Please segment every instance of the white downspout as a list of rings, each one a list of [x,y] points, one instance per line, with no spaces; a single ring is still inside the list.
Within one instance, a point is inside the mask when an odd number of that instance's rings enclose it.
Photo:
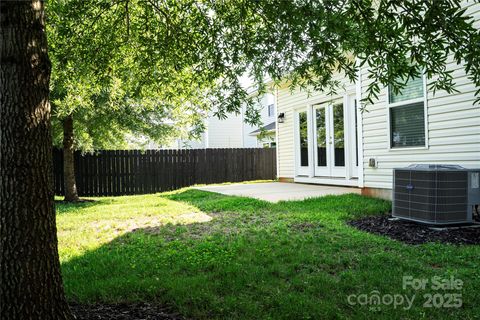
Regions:
[[[279,140],[279,133],[278,112],[278,88],[275,89],[274,100],[274,109],[275,125],[275,129],[276,155],[276,172],[277,170],[276,176],[278,180],[280,177],[280,164],[279,147],[280,149]]]
[[[357,75],[356,90],[357,108],[356,112],[357,112],[357,122],[358,130],[357,128],[358,138],[357,142],[358,148],[358,158],[359,163],[358,170],[358,187],[363,188],[364,186],[364,170],[363,147],[363,112],[361,112],[362,106],[362,79],[361,68],[359,68]],[[357,63],[359,66],[359,59],[357,59]]]
[[[209,129],[208,131],[209,123],[209,118],[206,119],[205,132],[205,148],[209,148]]]

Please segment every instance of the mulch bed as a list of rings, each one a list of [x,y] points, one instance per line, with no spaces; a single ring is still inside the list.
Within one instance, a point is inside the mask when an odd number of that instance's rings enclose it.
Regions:
[[[186,319],[177,313],[173,312],[171,308],[159,305],[144,303],[133,303],[103,304],[84,304],[70,303],[71,310],[78,320],[160,320],[182,320]]]
[[[480,227],[449,228],[441,230],[433,230],[431,226],[400,220],[390,220],[392,217],[388,215],[382,215],[378,216],[370,216],[358,220],[348,221],[349,224],[361,230],[380,235],[384,235],[396,240],[411,244],[421,244],[429,242],[435,242],[455,244],[480,244]]]

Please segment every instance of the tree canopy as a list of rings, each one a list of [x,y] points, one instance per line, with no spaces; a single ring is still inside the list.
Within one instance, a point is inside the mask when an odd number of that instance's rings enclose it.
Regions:
[[[454,90],[452,71],[445,67],[450,58],[463,65],[475,87],[480,88],[480,34],[465,8],[477,2],[452,0],[291,0],[197,0],[49,0],[47,28],[54,71],[50,89],[50,64],[45,33],[43,1],[39,0],[0,1],[1,22],[0,43],[1,154],[1,246],[0,265],[5,286],[0,286],[2,312],[7,318],[71,319],[64,296],[58,257],[51,169],[52,161],[49,94],[50,90],[55,115],[59,118],[74,113],[85,128],[85,145],[97,135],[107,134],[107,141],[117,139],[125,129],[144,131],[157,129],[174,131],[182,121],[196,123],[211,109],[222,118],[226,112],[237,111],[243,103],[247,103],[247,121],[254,122],[259,118],[239,79],[247,73],[261,92],[265,90],[265,78],[277,84],[284,80],[289,86],[315,90],[335,90],[334,74],[339,71],[354,80],[360,67],[365,66],[370,83],[366,100],[375,99],[382,86],[393,84],[394,90],[400,90],[406,79],[425,73],[433,90]]]
[[[352,81],[356,79],[359,67],[368,67],[368,77],[371,81],[366,100],[372,103],[383,86],[392,85],[395,90],[402,89],[406,79],[425,73],[430,82],[430,89],[452,92],[454,88],[452,71],[445,68],[451,55],[457,64],[463,63],[473,83],[480,88],[480,32],[473,25],[473,19],[466,11],[475,1],[441,0],[437,1],[405,0],[376,1],[372,0],[318,1],[260,1],[223,2],[212,2],[213,19],[211,24],[216,26],[218,43],[216,47],[229,48],[226,65],[237,65],[239,61],[244,63],[244,70],[251,70],[252,77],[260,84],[265,74],[276,81],[288,81],[292,87],[298,86],[315,90],[332,90],[338,85],[331,76],[337,72],[343,73]]]
[[[142,134],[159,141],[168,136],[182,134],[181,128],[191,128],[194,135],[203,129],[201,119],[205,116],[208,104],[205,88],[210,85],[195,74],[191,68],[180,66],[184,62],[180,57],[181,47],[173,52],[168,41],[158,41],[157,37],[161,38],[164,28],[158,25],[155,13],[140,5],[140,2],[104,1],[54,1],[47,6],[50,49],[53,71],[51,85],[51,97],[53,109],[54,141],[60,144],[62,132],[61,120],[70,115],[74,115],[75,121],[77,149],[107,148],[122,145],[129,133]]]
[[[332,76],[339,71],[355,81],[359,67],[368,67],[368,77],[371,81],[365,101],[373,102],[383,86],[390,84],[396,90],[401,89],[407,79],[425,72],[432,90],[454,91],[452,71],[445,68],[451,54],[457,63],[463,63],[473,83],[480,88],[480,35],[466,11],[469,2],[452,0],[422,1],[393,0],[389,1],[356,0],[334,1],[292,1],[270,0],[217,1],[169,0],[52,0],[48,4],[50,51],[53,63],[52,98],[55,114],[59,116],[76,111],[85,145],[95,136],[104,136],[107,143],[123,137],[122,130],[128,128],[157,138],[184,127],[195,128],[192,132],[202,131],[202,120],[210,110],[224,118],[228,112],[238,112],[243,102],[247,104],[247,122],[257,123],[260,117],[239,78],[247,74],[262,93],[266,90],[265,79],[271,79],[274,83],[287,82],[290,86],[313,90],[337,90],[338,84]]]
[[[204,128],[204,118],[211,114],[224,118],[230,112],[239,112],[246,106],[245,119],[249,124],[260,124],[260,115],[257,106],[240,79],[247,75],[258,90],[256,97],[260,97],[272,85],[287,84],[290,88],[334,92],[341,86],[335,74],[343,74],[352,82],[356,80],[362,67],[362,76],[367,78],[367,91],[363,98],[362,108],[377,99],[382,88],[388,85],[398,94],[408,80],[426,74],[430,90],[455,91],[453,71],[447,67],[450,60],[462,65],[476,87],[480,88],[480,34],[467,10],[475,2],[452,0],[325,0],[321,1],[247,0],[51,0],[48,6],[48,30],[53,68],[51,87],[52,94],[54,141],[58,146],[63,139],[66,199],[76,200],[73,150],[123,147],[129,135],[144,135],[161,143],[172,136],[181,138],[198,136]],[[480,89],[475,94],[480,97]]]

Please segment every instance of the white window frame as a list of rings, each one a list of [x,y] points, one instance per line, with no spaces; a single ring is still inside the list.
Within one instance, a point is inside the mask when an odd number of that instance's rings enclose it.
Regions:
[[[388,151],[419,150],[429,149],[428,126],[428,101],[427,92],[428,94],[426,79],[426,77],[423,73],[422,77],[423,89],[423,97],[419,98],[401,101],[400,102],[390,103],[390,85],[386,86],[386,94],[387,116],[387,141]],[[418,103],[419,102],[423,102],[424,106],[424,115],[425,145],[423,146],[392,147],[391,142],[391,124],[390,109],[393,108],[410,104]]]
[[[274,117],[275,115],[275,104],[269,104],[268,106],[267,104],[267,109],[268,117]],[[271,110],[270,111],[270,106],[273,109]]]

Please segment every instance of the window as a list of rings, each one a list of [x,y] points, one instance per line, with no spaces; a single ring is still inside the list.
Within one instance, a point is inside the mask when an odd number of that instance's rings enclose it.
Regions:
[[[268,116],[271,117],[275,116],[274,104],[269,104],[267,108],[268,108]]]
[[[303,167],[308,167],[308,142],[307,129],[308,131],[307,122],[307,112],[305,111],[299,113],[299,122],[298,126],[299,130],[300,158],[300,165]]]
[[[406,86],[402,89],[400,93],[394,94],[393,90],[389,90],[389,103],[391,104],[410,100],[419,98],[423,98],[424,94],[423,93],[423,77],[417,77],[419,78],[409,79]]]
[[[389,102],[390,136],[390,148],[415,147],[421,147],[426,145],[425,130],[425,110],[423,77],[409,79],[404,88],[396,95],[390,87],[388,96]]]

